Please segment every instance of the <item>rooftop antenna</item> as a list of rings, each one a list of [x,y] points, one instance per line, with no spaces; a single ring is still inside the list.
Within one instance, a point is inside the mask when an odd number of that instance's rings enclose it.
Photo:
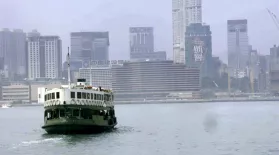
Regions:
[[[70,90],[71,81],[70,76],[70,60],[69,47],[68,48],[67,60],[68,66],[68,86]]]

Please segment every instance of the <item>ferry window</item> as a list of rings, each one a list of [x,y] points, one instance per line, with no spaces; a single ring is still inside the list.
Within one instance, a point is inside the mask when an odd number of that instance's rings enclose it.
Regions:
[[[91,98],[93,101],[93,93],[91,93]]]
[[[104,97],[104,101],[107,101],[107,95],[105,93]]]
[[[99,100],[104,100],[104,96],[103,95],[99,95],[101,96],[101,99]]]
[[[87,99],[90,99],[90,93],[87,93]]]
[[[97,94],[94,94],[94,100],[97,100]]]
[[[47,101],[47,95],[45,95],[45,101]]]
[[[79,110],[78,109],[74,109],[73,112],[73,116],[75,117],[79,116]]]
[[[60,113],[60,117],[65,117],[65,110],[60,109],[59,111]]]
[[[108,95],[106,95],[106,99],[104,100],[109,101],[110,99],[109,100],[110,96]]]
[[[75,98],[75,92],[71,92],[71,98]]]
[[[54,99],[55,99],[55,93],[50,94],[52,95],[51,98]]]
[[[86,93],[83,92],[82,95],[82,99],[86,99]]]
[[[60,97],[60,93],[58,92],[56,92],[56,98],[59,99]]]
[[[48,94],[47,96],[49,97],[47,97],[49,101],[51,98],[51,96],[50,95],[52,94]]]
[[[81,99],[81,92],[77,92],[77,98],[80,99]]]

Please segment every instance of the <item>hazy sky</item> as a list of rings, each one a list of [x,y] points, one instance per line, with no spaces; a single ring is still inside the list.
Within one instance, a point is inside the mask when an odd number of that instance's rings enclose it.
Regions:
[[[155,46],[156,50],[167,50],[168,57],[172,58],[172,25],[171,0],[0,0],[0,28],[11,28],[9,29],[20,28],[27,32],[36,29],[44,35],[59,35],[63,42],[63,52],[66,53],[67,48],[70,44],[70,32],[77,31],[109,31],[111,44],[110,49],[110,59],[129,59],[129,36],[128,31],[130,26],[153,26],[155,30]],[[226,21],[229,19],[240,19],[244,18],[248,19],[248,27],[250,44],[262,54],[269,54],[269,48],[275,44],[279,44],[279,33],[266,10],[268,8],[279,16],[279,0],[203,0],[203,21],[211,26],[213,38],[213,54],[219,56],[227,62],[227,50]]]

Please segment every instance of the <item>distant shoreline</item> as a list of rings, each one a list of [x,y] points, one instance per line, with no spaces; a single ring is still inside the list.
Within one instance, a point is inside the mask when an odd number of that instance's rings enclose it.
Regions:
[[[181,103],[204,103],[221,102],[252,102],[269,101],[279,101],[279,98],[242,98],[231,98],[229,99],[201,99],[183,100],[155,100],[137,101],[115,101],[115,105],[132,104],[164,104]],[[13,107],[24,107],[43,106],[43,104],[12,104]]]
[[[160,100],[142,101],[115,101],[115,104],[148,104],[150,103],[155,104],[155,103],[160,104],[164,104],[181,103],[204,103],[221,102],[253,102],[270,101],[279,101],[279,98],[275,98],[257,99],[250,99],[246,98],[248,99],[208,99],[190,100]]]

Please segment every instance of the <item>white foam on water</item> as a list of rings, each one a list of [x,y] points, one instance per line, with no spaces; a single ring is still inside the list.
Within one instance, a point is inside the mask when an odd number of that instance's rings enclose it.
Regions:
[[[63,139],[61,138],[48,138],[46,139],[38,140],[24,141],[20,142],[22,143],[17,144],[11,148],[15,149],[19,147],[26,147],[37,144],[48,143],[56,143],[60,141],[61,140]]]

